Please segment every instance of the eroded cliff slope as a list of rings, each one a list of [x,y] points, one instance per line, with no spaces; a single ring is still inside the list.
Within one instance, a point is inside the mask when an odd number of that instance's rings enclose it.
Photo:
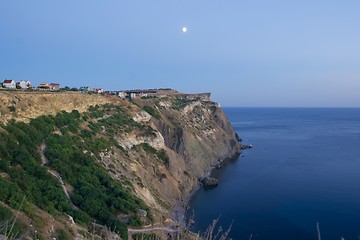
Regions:
[[[169,213],[178,200],[182,200],[186,199],[190,192],[198,183],[199,178],[203,177],[210,169],[228,157],[232,157],[239,153],[240,147],[233,130],[225,115],[219,105],[210,101],[210,99],[205,100],[199,96],[193,96],[189,97],[185,96],[179,97],[175,96],[158,99],[144,99],[133,101],[138,105],[154,115],[147,124],[152,127],[163,141],[163,145],[153,146],[158,149],[164,149],[169,157],[169,162],[163,165],[157,166],[148,166],[147,163],[139,162],[135,163],[137,169],[141,169],[138,173],[140,177],[146,180],[145,188],[139,189],[139,193],[145,190],[150,192],[152,196],[157,197],[166,204],[156,204],[155,207],[164,213]],[[150,177],[157,175],[152,169],[161,169],[163,177],[158,178]]]
[[[48,126],[46,137],[39,136],[36,141],[43,144],[44,153],[48,159],[44,162],[40,159],[40,155],[34,155],[34,164],[40,169],[46,169],[62,180],[68,190],[73,205],[60,207],[55,206],[53,210],[61,213],[62,209],[73,208],[65,211],[67,214],[81,211],[103,224],[115,221],[125,222],[130,226],[134,224],[177,224],[179,216],[173,214],[176,207],[187,199],[191,190],[198,184],[199,179],[213,167],[222,161],[239,153],[240,147],[233,129],[219,105],[210,101],[210,94],[172,94],[142,99],[122,100],[115,96],[94,95],[75,93],[34,93],[0,92],[2,104],[0,117],[4,123],[11,120],[30,122],[31,127],[41,128],[39,121]],[[114,197],[108,189],[118,189],[119,194],[115,196],[122,204],[105,202],[103,207],[109,211],[109,215],[103,216],[89,207],[93,203],[87,203],[88,199],[82,196],[88,184],[86,179],[91,177],[91,172],[102,170],[106,172],[115,182],[104,180],[104,176],[96,174],[96,184],[104,190],[104,194],[111,194],[106,199]],[[24,169],[24,162],[14,161],[12,157],[8,162],[9,166],[3,166],[10,171],[0,170],[1,177],[8,181],[12,180],[14,172]],[[77,180],[76,171],[88,164],[87,175],[78,174],[82,181]],[[32,118],[48,114],[56,116],[33,120]],[[12,129],[3,125],[1,130],[4,134]],[[133,194],[142,200],[145,205],[127,194]],[[30,201],[29,203],[48,211],[50,210]],[[0,154],[0,161],[4,161],[8,155]],[[128,203],[132,205],[129,209],[122,207]],[[26,195],[26,185],[23,190],[19,189]],[[120,199],[125,193],[126,199]],[[95,163],[96,169],[90,166]],[[0,143],[6,145],[5,141]]]

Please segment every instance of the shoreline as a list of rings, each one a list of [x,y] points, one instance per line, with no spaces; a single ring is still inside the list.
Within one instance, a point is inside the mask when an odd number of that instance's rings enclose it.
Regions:
[[[171,214],[173,218],[175,223],[183,228],[189,230],[187,229],[191,226],[187,222],[186,215],[187,217],[187,211],[188,211],[191,200],[198,191],[203,185],[200,179],[211,176],[216,169],[221,168],[229,162],[238,159],[241,154],[243,149],[243,145],[239,143],[239,150],[234,153],[229,157],[224,158],[224,159],[219,161],[217,165],[211,165],[211,167],[207,170],[204,173],[198,180],[194,187],[193,188],[186,197],[182,200],[178,200],[173,209],[171,212]]]

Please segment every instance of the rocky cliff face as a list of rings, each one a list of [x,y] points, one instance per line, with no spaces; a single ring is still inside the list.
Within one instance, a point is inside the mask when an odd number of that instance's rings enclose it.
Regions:
[[[152,199],[152,207],[156,209],[163,216],[172,217],[171,212],[179,201],[186,200],[191,190],[198,184],[198,180],[209,172],[211,168],[220,163],[225,159],[233,156],[239,153],[240,147],[232,127],[224,113],[217,103],[212,102],[207,99],[193,97],[193,94],[190,100],[187,96],[178,96],[166,97],[159,99],[144,99],[133,101],[144,110],[149,108],[155,112],[158,119],[153,117],[146,123],[156,132],[153,136],[153,140],[149,139],[148,143],[157,149],[164,149],[169,157],[169,162],[164,165],[155,165],[149,166],[149,163],[139,162],[134,161],[132,166],[142,180],[144,186],[137,189],[138,193],[143,195],[146,198]],[[132,138],[124,137],[123,141],[133,142]],[[161,178],[154,177],[159,171],[161,172]]]
[[[88,130],[96,128],[101,129],[95,132],[97,137],[109,141],[112,145],[98,152],[94,152],[90,149],[84,150],[84,154],[95,156],[99,164],[105,168],[110,176],[122,183],[127,181],[132,191],[150,207],[155,222],[166,223],[173,223],[179,220],[173,213],[177,206],[188,197],[191,191],[197,186],[199,179],[224,160],[239,153],[240,147],[235,134],[223,111],[218,104],[210,101],[210,94],[197,95],[177,94],[152,98],[136,99],[132,101],[122,100],[114,96],[93,95],[76,93],[30,93],[0,92],[1,97],[0,116],[2,123],[13,119],[20,121],[26,121],[39,115],[55,114],[62,110],[69,111],[76,109],[80,112],[85,112],[86,119],[81,125],[83,129]],[[103,116],[89,119],[87,113],[89,106],[100,105],[96,111],[103,111]],[[123,122],[121,126],[110,119],[120,112],[122,116],[130,117],[134,122]],[[105,103],[116,107],[100,107]],[[126,125],[131,124],[131,128]]]

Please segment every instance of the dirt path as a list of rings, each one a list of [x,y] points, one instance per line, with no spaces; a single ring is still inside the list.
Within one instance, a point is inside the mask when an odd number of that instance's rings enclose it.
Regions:
[[[55,170],[49,169],[49,167],[46,167],[48,172],[56,178],[60,183],[65,194],[66,195],[70,205],[71,205],[72,209],[76,210],[80,209],[72,203],[71,199],[69,194],[61,177]],[[42,163],[41,165],[44,166],[49,162],[45,155],[46,146],[45,142],[42,142],[39,149],[41,157]]]
[[[39,149],[42,162],[41,166],[43,166],[48,163],[48,159],[46,158],[44,154],[46,147],[44,140],[41,144]]]
[[[49,162],[45,155],[46,146],[45,142],[42,142],[39,148],[42,163],[41,165],[46,167],[48,172],[53,176],[59,181],[66,196],[73,210],[78,210],[79,208],[72,203],[70,196],[61,177],[58,172],[55,171],[46,166]],[[172,233],[179,232],[179,229],[175,229],[170,227],[151,227],[153,228],[133,229],[128,228],[128,232],[131,233],[147,233],[155,231],[163,231],[168,233]]]

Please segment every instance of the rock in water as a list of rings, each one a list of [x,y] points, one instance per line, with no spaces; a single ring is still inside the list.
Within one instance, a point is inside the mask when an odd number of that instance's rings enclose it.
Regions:
[[[219,185],[218,184],[218,180],[216,178],[206,177],[202,180],[202,181],[204,185],[205,186],[210,187]]]

